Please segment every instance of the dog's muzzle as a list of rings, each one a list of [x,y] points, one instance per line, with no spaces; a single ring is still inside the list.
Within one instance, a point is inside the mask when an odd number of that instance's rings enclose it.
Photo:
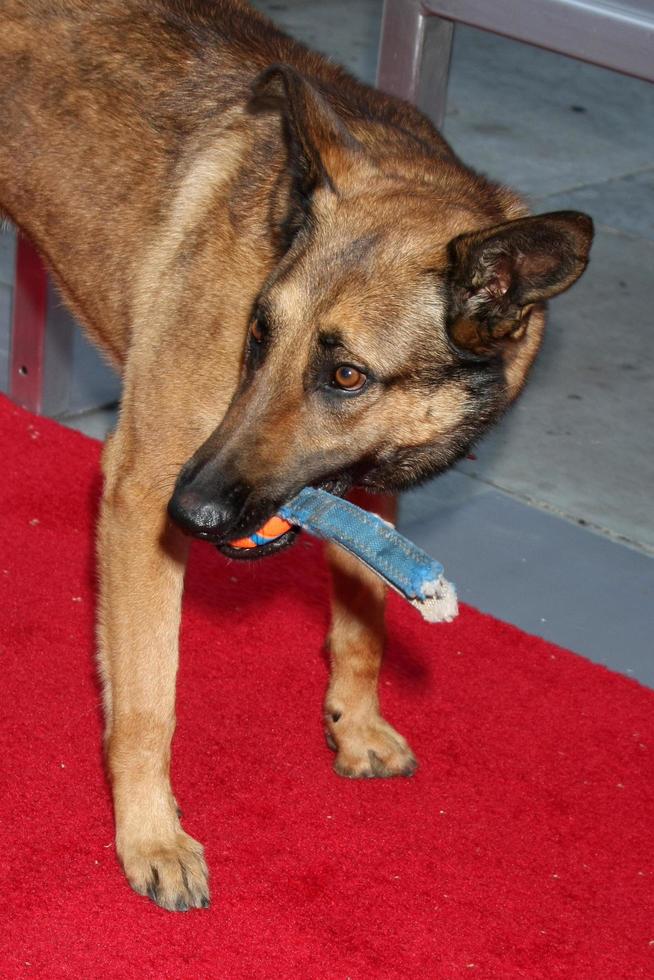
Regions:
[[[250,548],[235,548],[229,543],[253,534],[276,512],[279,502],[263,499],[258,500],[250,487],[241,482],[228,483],[223,479],[207,478],[206,473],[185,469],[180,475],[168,506],[168,513],[172,521],[186,534],[213,544],[224,554],[230,558],[240,560],[255,560],[277,552],[293,543],[300,529],[292,527],[277,538]]]

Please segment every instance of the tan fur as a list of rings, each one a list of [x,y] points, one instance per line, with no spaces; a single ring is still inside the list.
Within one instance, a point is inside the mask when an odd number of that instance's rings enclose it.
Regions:
[[[206,472],[209,487],[231,478],[250,488],[261,515],[308,482],[330,483],[330,466],[342,480],[382,489],[411,483],[449,464],[520,391],[542,338],[545,289],[518,309],[508,308],[505,270],[492,268],[495,243],[505,241],[507,224],[527,214],[517,196],[464,168],[429,122],[411,106],[366,88],[328,61],[296,44],[240,0],[0,0],[0,116],[0,206],[40,248],[70,308],[124,377],[119,425],[102,453],[105,484],[98,538],[99,585],[98,654],[105,695],[107,763],[113,786],[118,854],[131,885],[169,910],[208,904],[207,871],[201,847],[182,830],[169,776],[186,540],[166,512],[191,472]],[[332,668],[324,718],[338,773],[350,776],[410,775],[417,764],[406,742],[381,717],[376,689],[383,644],[383,586],[351,559],[330,547],[334,579],[330,641]],[[491,347],[497,358],[491,398],[465,381],[469,352],[456,350],[448,333],[450,306],[456,296],[466,317],[492,298],[510,325],[505,339],[485,323],[463,342]],[[533,276],[549,274],[556,233],[566,240],[571,282],[584,268],[589,228],[569,217],[546,223],[546,256],[533,259]],[[371,376],[364,396],[345,401],[329,386],[338,344]],[[261,368],[252,369],[248,325],[265,299],[275,333]],[[453,240],[462,264],[477,256],[486,279],[454,292]],[[391,497],[360,501],[392,517]],[[510,252],[518,269],[523,252]]]

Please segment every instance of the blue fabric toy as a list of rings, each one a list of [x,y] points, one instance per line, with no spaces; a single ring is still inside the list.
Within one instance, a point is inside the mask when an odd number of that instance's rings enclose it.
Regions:
[[[334,542],[358,558],[397,592],[403,596],[430,622],[450,621],[459,613],[455,588],[443,576],[443,566],[429,556],[379,517],[321,489],[305,488],[292,500],[280,509],[280,516],[291,524],[300,526],[316,537]]]

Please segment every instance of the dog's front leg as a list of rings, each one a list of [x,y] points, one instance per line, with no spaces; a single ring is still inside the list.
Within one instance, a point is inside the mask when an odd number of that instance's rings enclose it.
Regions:
[[[326,550],[332,573],[332,619],[328,642],[331,664],[331,673],[325,704],[325,722],[328,745],[337,752],[334,769],[341,775],[356,778],[413,775],[418,765],[406,740],[389,725],[379,713],[378,682],[385,636],[384,623],[385,587],[378,577],[368,570],[356,559],[335,545],[329,544]],[[396,498],[357,494],[355,503],[376,513],[387,521],[394,522],[396,511]]]
[[[106,447],[103,459],[106,480],[99,531],[100,600],[99,633],[99,658],[105,686],[107,760],[114,797],[117,852],[132,888],[169,910],[208,906],[207,870],[201,845],[183,832],[169,778],[170,746],[175,724],[175,688],[178,659],[178,632],[187,546],[179,531],[170,525],[165,515],[168,489],[157,485],[157,480],[147,479],[143,463],[132,464],[128,473],[124,467],[124,450],[119,449],[120,434]]]

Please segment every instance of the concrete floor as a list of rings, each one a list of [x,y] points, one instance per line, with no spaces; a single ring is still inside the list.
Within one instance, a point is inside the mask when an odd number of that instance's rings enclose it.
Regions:
[[[444,562],[464,598],[483,609],[630,674],[653,686],[654,530],[652,491],[654,484],[654,323],[649,300],[654,266],[654,86],[563,57],[466,28],[456,28],[445,133],[464,161],[523,192],[537,211],[571,207],[588,211],[595,218],[598,233],[589,270],[573,290],[553,303],[547,340],[528,388],[517,406],[476,451],[476,456],[431,485],[406,496],[403,525],[410,535]],[[340,61],[366,81],[374,81],[382,0],[258,0],[257,5],[293,34]],[[76,406],[83,407],[108,380],[95,355],[79,343]],[[6,359],[10,271],[10,239],[0,240],[0,386]],[[71,418],[69,423],[101,438],[114,417],[112,411]]]

